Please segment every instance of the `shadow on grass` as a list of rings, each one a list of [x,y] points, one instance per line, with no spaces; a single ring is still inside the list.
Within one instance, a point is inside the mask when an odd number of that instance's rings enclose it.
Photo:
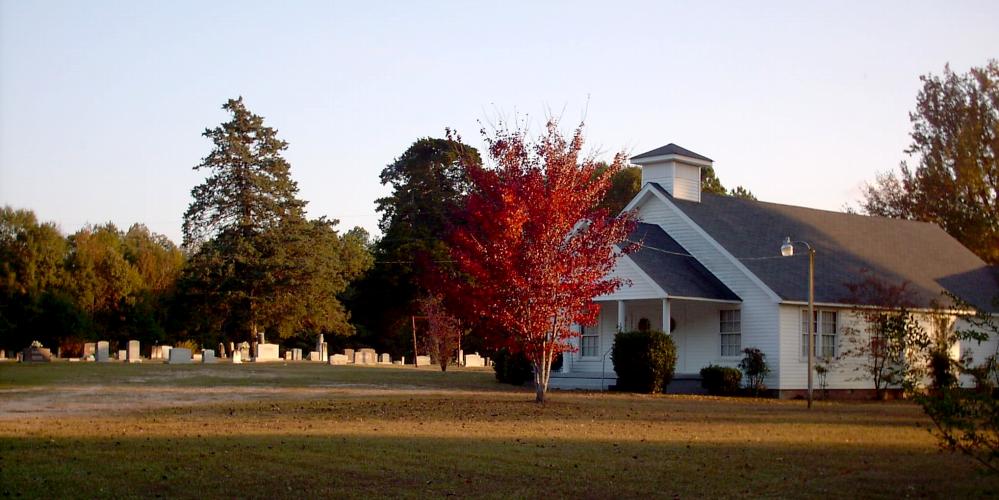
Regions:
[[[849,497],[975,497],[996,494],[999,485],[995,476],[984,476],[961,458],[915,447],[741,445],[617,442],[588,439],[450,438],[319,435],[239,435],[173,438],[104,436],[82,438],[0,437],[0,495],[27,497],[300,497],[435,497],[455,495],[497,498],[567,496],[590,498],[779,496],[784,497],[824,497],[834,494]]]
[[[486,369],[453,369],[443,373],[437,370],[399,366],[331,366],[320,363],[247,363],[236,365],[230,363],[175,365],[148,362],[139,364],[58,362],[32,364],[0,363],[0,388],[37,387],[68,385],[96,385],[115,386],[130,385],[184,387],[324,387],[349,385],[402,386],[449,389],[507,390],[511,387],[496,383],[493,371]]]

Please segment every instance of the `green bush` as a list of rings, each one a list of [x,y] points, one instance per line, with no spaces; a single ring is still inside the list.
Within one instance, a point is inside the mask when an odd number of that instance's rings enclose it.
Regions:
[[[617,389],[625,391],[651,393],[660,393],[664,391],[673,378],[676,361],[676,349],[671,337],[660,331],[634,331],[630,332],[621,332],[615,335],[611,356],[614,368],[617,374]]]
[[[767,389],[764,383],[765,377],[771,372],[765,358],[765,354],[760,349],[753,347],[748,347],[743,349],[744,357],[739,364],[739,368],[745,373],[747,380],[747,389],[755,395],[759,395]]]
[[[494,369],[498,382],[520,386],[533,379],[533,369],[531,363],[522,352],[512,353],[507,348],[496,352],[494,356]]]
[[[718,366],[719,365],[709,365],[700,370],[701,380],[702,387],[707,390],[709,394],[716,395],[734,395],[739,393],[740,386],[742,375],[741,371],[735,368]]]

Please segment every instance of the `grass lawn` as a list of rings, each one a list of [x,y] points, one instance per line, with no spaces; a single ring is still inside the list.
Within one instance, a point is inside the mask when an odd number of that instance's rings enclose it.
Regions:
[[[977,497],[999,495],[999,478],[983,473],[966,457],[939,451],[919,407],[908,403],[820,403],[809,413],[802,402],[746,399],[555,392],[544,407],[532,403],[533,391],[496,385],[489,371],[440,372],[397,367],[334,367],[305,364],[179,366],[65,363],[30,365],[0,363],[0,495],[27,497],[271,497],[369,496],[586,497]]]

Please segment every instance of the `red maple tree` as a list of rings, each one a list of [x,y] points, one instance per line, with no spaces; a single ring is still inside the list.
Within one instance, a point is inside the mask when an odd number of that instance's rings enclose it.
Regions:
[[[424,347],[438,363],[442,371],[446,371],[448,364],[459,348],[462,331],[461,326],[457,318],[448,312],[443,302],[443,297],[437,293],[420,299],[419,303],[420,309],[427,321],[427,329],[424,339]]]
[[[616,248],[634,227],[635,213],[624,213],[616,217],[597,207],[609,188],[612,175],[625,165],[623,152],[608,167],[580,154],[584,142],[581,124],[568,139],[560,133],[557,122],[549,121],[544,134],[532,143],[524,131],[500,126],[492,137],[483,131],[493,168],[466,164],[472,187],[460,218],[462,222],[449,236],[450,250],[462,279],[453,280],[452,297],[460,298],[466,311],[490,321],[500,333],[485,339],[494,347],[523,352],[533,365],[537,402],[544,402],[548,387],[552,362],[559,353],[575,350],[569,340],[578,335],[571,327],[575,324],[589,325],[596,322],[600,309],[591,299],[614,291],[624,283],[608,276],[621,252],[631,251],[630,247]]]

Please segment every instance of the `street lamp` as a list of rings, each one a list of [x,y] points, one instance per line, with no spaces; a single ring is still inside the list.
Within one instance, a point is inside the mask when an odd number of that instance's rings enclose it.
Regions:
[[[794,255],[794,244],[799,243],[807,247],[809,258],[808,299],[808,311],[807,362],[808,367],[807,385],[807,394],[808,408],[812,408],[813,392],[814,341],[814,332],[816,319],[814,315],[814,262],[815,250],[807,242],[801,241],[792,242],[788,235],[781,246],[781,255],[785,257],[789,257]]]

